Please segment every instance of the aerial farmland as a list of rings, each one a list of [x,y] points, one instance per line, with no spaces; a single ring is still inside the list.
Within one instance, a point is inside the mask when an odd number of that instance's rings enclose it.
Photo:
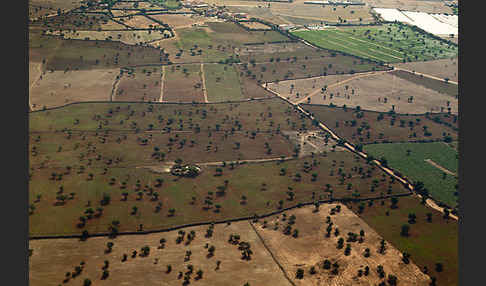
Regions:
[[[303,1],[269,1],[91,0],[87,1],[29,0],[28,165],[28,276],[31,285],[235,285],[239,286],[274,285],[458,285],[458,225],[461,219],[459,167],[459,96],[457,15],[442,1]]]

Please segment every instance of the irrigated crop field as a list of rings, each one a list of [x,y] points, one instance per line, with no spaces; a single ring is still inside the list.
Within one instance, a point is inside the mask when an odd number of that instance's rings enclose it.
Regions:
[[[332,28],[316,31],[297,31],[292,33],[301,38],[323,48],[339,51],[380,62],[394,63],[448,58],[457,56],[458,50],[457,46],[445,43],[413,29],[409,26],[401,24],[388,24],[380,26]]]
[[[415,197],[403,197],[398,199],[397,208],[391,208],[391,200],[385,200],[383,206],[380,200],[374,201],[371,206],[367,203],[365,204],[362,213],[358,212],[360,203],[353,203],[348,205],[371,227],[381,236],[399,250],[410,254],[410,260],[419,266],[421,270],[425,272],[425,266],[429,276],[437,279],[437,285],[458,285],[458,269],[459,265],[458,260],[458,235],[459,227],[457,221],[450,219],[444,219],[442,214],[420,203],[419,199]],[[401,229],[404,224],[410,225],[409,236],[401,236]],[[443,268],[439,273],[436,263],[441,263]],[[427,214],[430,213],[430,221],[428,221]],[[415,220],[409,219],[415,215]]]
[[[458,183],[457,177],[458,161],[458,153],[448,145],[441,142],[433,143],[405,143],[383,144],[374,144],[364,146],[364,151],[377,158],[385,158],[388,165],[397,170],[404,175],[408,177],[413,181],[419,181],[423,182],[431,197],[446,204],[450,207],[456,207],[458,202],[458,190],[455,188]]]
[[[320,105],[312,105],[304,104],[303,108],[312,114],[320,121],[325,123],[336,133],[343,138],[355,144],[365,144],[383,142],[405,142],[410,141],[433,140],[457,140],[458,136],[457,132],[452,128],[434,121],[428,118],[424,115],[410,115],[382,113],[338,107],[332,107]],[[446,114],[437,114],[430,117],[438,116],[441,119],[447,119],[458,116]]]

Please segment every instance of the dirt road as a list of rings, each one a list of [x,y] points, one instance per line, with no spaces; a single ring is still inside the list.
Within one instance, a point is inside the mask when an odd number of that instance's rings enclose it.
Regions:
[[[204,69],[204,63],[201,63],[200,67],[201,71],[201,75],[203,88],[202,88],[203,90],[205,103],[208,103],[207,91],[205,82],[206,82],[205,78]]]
[[[429,78],[434,79],[439,81],[447,82],[444,80],[443,78],[439,78],[431,75],[421,73],[414,71],[409,70],[394,66],[394,70],[399,70],[408,72],[414,74],[423,76]],[[458,85],[458,82],[453,81],[449,80],[450,81],[447,81],[449,83],[453,84]]]
[[[444,172],[448,174],[453,176],[457,176],[457,174],[453,172],[452,172],[438,164],[432,160],[430,159],[425,159],[424,161],[439,169]]]

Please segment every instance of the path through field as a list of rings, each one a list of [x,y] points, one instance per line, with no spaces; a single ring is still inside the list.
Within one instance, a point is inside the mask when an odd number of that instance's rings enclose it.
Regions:
[[[419,75],[433,79],[440,81],[446,81],[442,78],[440,78],[430,75],[417,72],[405,69],[394,66],[394,70],[399,70],[408,72],[414,74]],[[453,84],[458,85],[458,82],[452,81],[450,80],[447,82]]]
[[[207,91],[206,87],[206,83],[204,71],[204,63],[201,63],[200,68],[201,75],[203,88],[204,98],[204,102],[207,103],[208,103]]]
[[[448,174],[453,176],[457,176],[457,174],[443,167],[432,160],[430,159],[425,159],[424,161],[439,169]]]
[[[163,102],[163,92],[164,88],[165,72],[166,74],[165,69],[165,65],[162,66],[161,84],[160,97],[159,102]]]

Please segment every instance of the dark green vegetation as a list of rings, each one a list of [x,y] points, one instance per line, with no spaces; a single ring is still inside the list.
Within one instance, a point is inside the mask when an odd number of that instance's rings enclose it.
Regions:
[[[410,73],[405,71],[398,70],[391,73],[399,77],[409,81],[415,84],[421,85],[425,87],[436,91],[440,93],[446,94],[458,98],[458,85],[445,82],[433,79]]]
[[[458,181],[456,176],[448,174],[425,160],[429,159],[451,172],[457,174],[458,158],[458,154],[453,148],[442,142],[435,142],[433,143],[408,143],[378,144],[368,145],[364,146],[364,151],[376,158],[385,158],[388,165],[397,170],[404,175],[408,177],[413,181],[420,181],[424,183],[424,186],[432,197],[446,204],[450,207],[457,207],[458,191],[456,187]]]
[[[349,204],[355,212],[371,226],[375,231],[399,250],[410,254],[410,260],[417,265],[423,272],[425,267],[428,269],[428,275],[437,279],[437,285],[445,285],[449,286],[458,285],[458,222],[452,219],[444,219],[442,214],[432,209],[420,204],[420,200],[414,197],[402,197],[398,199],[397,208],[391,208],[391,202],[388,198],[382,206],[380,200],[373,201],[372,207],[366,204],[361,213],[358,210],[360,203],[353,203]],[[401,236],[402,225],[409,225],[409,237]],[[436,263],[440,263],[444,266],[442,272],[436,272]],[[427,220],[430,215],[430,222]]]
[[[235,65],[227,66],[229,65],[213,64],[205,64],[203,69],[205,74],[205,83],[209,102],[217,102],[235,100],[240,100],[245,99],[241,89],[238,76],[235,69]]]
[[[419,31],[410,26],[398,23],[399,24],[388,24],[380,26],[364,27],[351,27],[321,30],[319,31],[301,31],[293,32],[293,34],[303,39],[323,48],[339,51],[380,62],[398,62],[417,61],[453,57],[457,55],[458,49],[456,45],[448,44],[442,41],[435,39],[430,36]]]
[[[411,141],[434,140],[441,140],[446,141],[457,140],[457,133],[453,128],[443,124],[438,123],[438,121],[446,121],[457,122],[457,116],[450,114],[409,115],[390,113],[382,113],[371,111],[365,111],[349,108],[337,107],[333,107],[322,105],[302,104],[303,108],[315,116],[319,121],[323,122],[340,136],[356,145],[374,143],[404,142]]]

